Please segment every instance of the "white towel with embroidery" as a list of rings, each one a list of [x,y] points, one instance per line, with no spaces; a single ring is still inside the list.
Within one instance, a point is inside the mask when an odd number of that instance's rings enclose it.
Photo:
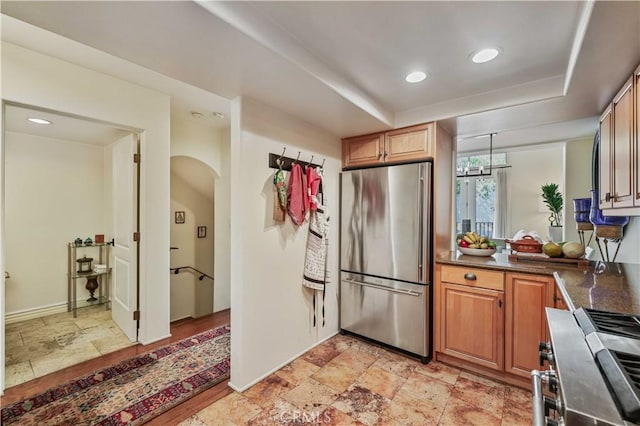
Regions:
[[[326,270],[327,253],[328,243],[327,239],[328,231],[328,216],[325,212],[325,206],[318,205],[317,210],[312,211],[309,223],[309,230],[306,248],[303,281],[303,286],[318,290],[324,290],[327,281]]]

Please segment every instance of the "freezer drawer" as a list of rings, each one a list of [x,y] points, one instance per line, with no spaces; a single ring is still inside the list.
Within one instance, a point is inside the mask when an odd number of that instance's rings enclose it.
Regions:
[[[429,285],[413,284],[345,272],[341,272],[340,299],[340,325],[341,329],[358,334],[426,358],[430,353],[428,334]]]

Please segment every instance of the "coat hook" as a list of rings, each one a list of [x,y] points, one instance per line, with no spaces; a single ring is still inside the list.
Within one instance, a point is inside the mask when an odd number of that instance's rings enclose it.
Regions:
[[[314,156],[315,155],[312,155],[310,161],[309,160],[309,164],[311,167],[313,162]]]
[[[299,150],[297,157],[296,156],[296,161],[298,161],[301,153]]]
[[[276,159],[276,163],[280,169],[281,168],[282,168],[284,164],[283,158],[286,151],[286,146],[285,148],[284,146],[283,151],[279,158]]]
[[[323,158],[322,164],[321,164],[320,168],[323,168],[325,163],[326,158]]]

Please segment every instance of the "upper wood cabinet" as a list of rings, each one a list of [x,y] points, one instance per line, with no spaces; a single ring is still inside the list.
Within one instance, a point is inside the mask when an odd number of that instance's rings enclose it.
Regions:
[[[383,162],[384,140],[384,134],[373,134],[348,138],[342,140],[343,161],[343,167],[355,167],[378,164]]]
[[[633,143],[635,139],[634,130],[634,89],[633,78],[630,78],[625,84],[613,101],[613,135],[611,152],[612,156],[612,197],[613,207],[629,207],[633,205],[632,183],[633,179]]]
[[[524,274],[507,273],[505,281],[505,371],[510,373],[529,378],[531,370],[539,369],[538,346],[539,342],[547,340],[547,328],[545,307],[554,307],[554,301],[555,283],[553,277]]]
[[[634,187],[635,195],[634,206],[640,208],[640,65],[636,70],[634,74],[635,109],[635,129],[634,152]]]
[[[640,102],[638,98],[640,79],[640,66],[624,84],[600,118],[600,145],[599,174],[600,208],[604,210],[606,215],[640,215],[640,185],[638,153],[639,114]]]
[[[346,138],[342,140],[343,160],[343,168],[352,168],[377,165],[385,163],[392,163],[407,162],[427,159],[433,157],[434,131],[434,122],[398,129],[382,133]]]
[[[393,162],[419,160],[425,159],[433,156],[433,130],[433,123],[426,124],[390,131],[385,133],[385,143],[384,160],[387,162]]]
[[[599,209],[604,209],[612,208],[611,189],[612,184],[611,179],[611,157],[612,130],[613,128],[612,123],[613,119],[612,112],[613,110],[612,105],[609,105],[600,118],[600,130],[599,153],[599,196],[600,200]]]

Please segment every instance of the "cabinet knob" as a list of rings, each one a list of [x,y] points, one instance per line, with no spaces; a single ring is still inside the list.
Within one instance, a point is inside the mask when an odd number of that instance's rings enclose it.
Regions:
[[[383,154],[381,153],[383,152],[379,152],[378,157],[378,159],[381,159]]]
[[[610,202],[612,198],[610,193],[608,191],[605,195],[605,202]]]
[[[384,153],[384,157],[387,158],[388,154],[388,153],[385,149]]]
[[[464,276],[465,280],[475,281],[477,278],[475,274],[471,273],[466,273]]]

